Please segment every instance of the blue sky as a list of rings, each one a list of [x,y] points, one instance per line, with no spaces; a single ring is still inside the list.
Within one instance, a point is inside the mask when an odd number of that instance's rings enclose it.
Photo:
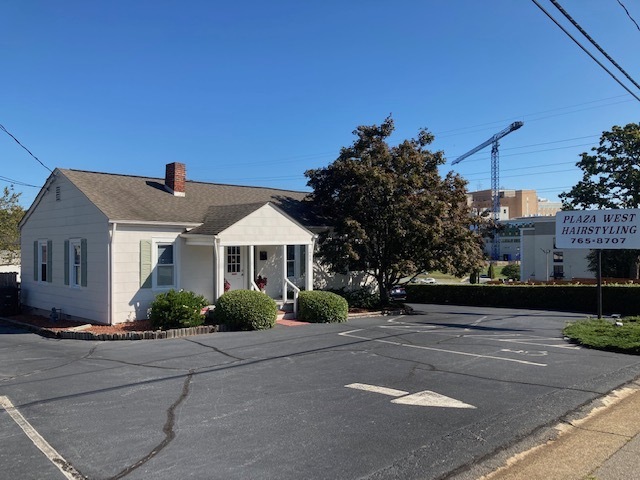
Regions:
[[[318,1],[222,1],[114,0],[70,1],[0,1],[0,123],[51,169],[56,167],[161,177],[166,163],[177,161],[187,164],[187,179],[308,191],[303,171],[328,165],[354,139],[352,132],[358,125],[380,123],[391,113],[397,126],[391,144],[414,136],[424,126],[437,136],[432,149],[444,151],[449,163],[441,171],[456,170],[469,181],[469,190],[490,188],[489,148],[452,167],[450,162],[518,119],[526,125],[501,141],[500,184],[506,188],[538,190],[539,195],[553,200],[579,180],[578,155],[596,145],[602,132],[614,126],[640,121],[640,103],[622,88],[528,0]],[[640,32],[616,0],[560,0],[563,7],[640,83]],[[0,130],[1,178],[13,180],[25,208],[35,199],[39,188],[50,173]],[[623,1],[633,18],[640,23],[640,2]],[[538,1],[559,20],[561,16],[548,0]],[[575,30],[571,30],[584,45],[590,45]],[[11,183],[0,179],[0,188]]]

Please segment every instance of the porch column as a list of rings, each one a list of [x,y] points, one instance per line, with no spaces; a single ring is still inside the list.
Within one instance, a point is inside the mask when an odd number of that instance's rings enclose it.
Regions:
[[[248,269],[247,267],[248,275],[248,289],[253,291],[253,285],[255,278],[255,269],[254,271],[255,263],[254,259],[255,253],[255,246],[249,244],[248,249]]]
[[[306,250],[306,260],[305,273],[306,271],[305,280],[305,290],[309,291],[313,290],[313,282],[314,272],[313,268],[314,264],[313,260],[314,244],[310,244],[305,246]]]
[[[282,289],[282,301],[286,303],[287,297],[287,285],[286,281],[287,275],[287,245],[282,245],[282,266],[283,270]]]
[[[214,287],[215,297],[214,301],[218,299],[224,292],[225,272],[225,265],[226,261],[225,252],[225,247],[216,242],[214,247],[215,251],[215,259],[216,263],[215,267],[216,271],[216,275],[214,281]]]

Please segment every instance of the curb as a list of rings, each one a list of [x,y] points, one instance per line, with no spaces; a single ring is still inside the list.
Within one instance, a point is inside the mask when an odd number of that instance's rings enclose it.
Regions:
[[[91,332],[75,331],[56,331],[5,318],[0,316],[0,320],[20,327],[47,338],[98,341],[144,340],[152,340],[178,338],[197,335],[214,333],[220,331],[219,325],[212,325],[174,329],[138,332],[128,332],[109,334],[96,334]]]

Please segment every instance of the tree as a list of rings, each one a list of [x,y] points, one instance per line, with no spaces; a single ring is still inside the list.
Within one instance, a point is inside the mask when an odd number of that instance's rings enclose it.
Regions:
[[[397,146],[389,146],[386,140],[394,130],[393,120],[389,116],[381,125],[360,126],[353,133],[358,137],[351,146],[342,148],[339,157],[327,167],[307,171],[308,184],[313,190],[309,197],[314,209],[331,228],[320,235],[319,255],[333,272],[364,271],[374,277],[378,284],[382,303],[388,302],[388,291],[403,277],[424,271],[439,270],[457,275],[463,275],[480,267],[483,257],[480,238],[471,228],[474,221],[466,201],[466,181],[451,172],[441,179],[437,168],[445,162],[442,151],[432,152],[425,148],[435,139],[427,130],[420,130],[417,139],[405,140]]]
[[[511,264],[503,266],[500,273],[508,279],[511,279],[516,281],[520,281],[520,266],[516,264]]]
[[[638,208],[640,204],[640,123],[630,123],[623,127],[613,126],[611,132],[603,132],[598,146],[591,149],[594,154],[582,153],[580,161],[576,164],[583,172],[583,178],[569,191],[560,195],[565,210],[595,209],[625,209]],[[603,274],[638,278],[640,261],[640,250],[604,250],[602,254],[603,262]],[[593,252],[589,255],[591,272],[595,270],[596,266],[595,256]]]
[[[0,198],[0,264],[12,264],[18,259],[20,251],[19,230],[18,225],[24,214],[24,210],[18,203],[21,193],[14,193],[13,186],[9,187],[4,187],[3,194]]]

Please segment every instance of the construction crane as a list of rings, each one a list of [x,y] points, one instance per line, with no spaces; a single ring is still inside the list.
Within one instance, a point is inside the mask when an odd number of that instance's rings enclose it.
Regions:
[[[492,205],[492,214],[494,221],[498,221],[500,217],[499,179],[499,140],[507,135],[523,126],[523,121],[516,121],[503,130],[494,135],[486,141],[456,159],[451,163],[454,165],[490,145],[492,145],[491,154],[491,183]],[[500,251],[498,233],[494,232],[494,237],[492,245],[492,260],[498,260]]]

